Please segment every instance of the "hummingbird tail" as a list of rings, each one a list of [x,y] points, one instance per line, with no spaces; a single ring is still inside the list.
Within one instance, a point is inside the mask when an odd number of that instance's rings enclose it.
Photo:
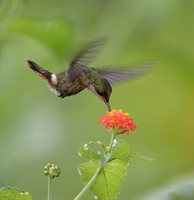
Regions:
[[[52,77],[52,73],[46,70],[45,70],[32,61],[28,60],[27,59],[26,63],[31,69],[44,79],[50,81]]]

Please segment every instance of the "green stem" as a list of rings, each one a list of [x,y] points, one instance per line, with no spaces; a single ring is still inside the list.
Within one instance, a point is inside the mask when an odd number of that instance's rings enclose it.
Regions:
[[[75,198],[74,200],[78,200],[82,198],[84,194],[91,186],[97,178],[101,173],[103,168],[102,169],[102,165],[100,161],[99,167],[94,175],[91,179],[85,186],[81,191]]]
[[[116,138],[117,132],[118,131],[112,131],[111,134],[111,138],[109,146],[109,152],[108,150],[109,154],[111,152],[114,140]]]
[[[48,176],[48,196],[47,200],[51,200],[52,190],[52,177]]]

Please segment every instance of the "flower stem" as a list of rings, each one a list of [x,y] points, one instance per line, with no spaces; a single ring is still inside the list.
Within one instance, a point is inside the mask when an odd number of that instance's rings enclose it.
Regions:
[[[109,154],[111,152],[114,140],[116,138],[117,132],[118,131],[112,131],[111,134],[111,138],[109,146],[109,152],[108,150]]]
[[[47,200],[51,200],[52,188],[52,177],[50,176],[48,176],[48,196]]]
[[[98,168],[96,172],[89,182],[88,182],[78,195],[76,196],[74,200],[78,200],[82,198],[85,192],[89,189],[96,179],[101,173],[103,168],[102,167],[101,160]]]

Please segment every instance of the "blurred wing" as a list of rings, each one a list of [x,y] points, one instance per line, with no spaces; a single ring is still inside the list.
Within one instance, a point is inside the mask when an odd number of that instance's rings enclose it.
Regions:
[[[67,70],[67,80],[72,82],[78,77],[85,67],[86,66],[81,65],[78,63],[74,63],[74,64],[70,66]]]
[[[113,84],[126,80],[130,80],[135,78],[139,76],[141,76],[149,72],[156,63],[156,62],[151,61],[153,62],[149,62],[140,64],[129,65],[117,66],[106,67],[107,69],[107,71],[104,67],[104,69],[96,69],[98,74],[105,78],[106,79],[112,84]]]
[[[105,37],[100,37],[102,38],[98,38],[89,42],[75,57],[71,64],[78,63],[82,65],[86,65],[93,61],[96,56],[99,55],[100,52],[105,45],[107,41],[107,38]]]
[[[82,72],[83,68],[83,66],[87,65],[92,61],[93,61],[95,57],[99,54],[101,50],[105,45],[107,41],[107,38],[105,37],[101,37],[103,38],[98,38],[89,42],[77,55],[71,63],[70,67],[67,70],[67,77],[69,81],[71,81],[75,80],[78,75],[79,77],[80,72]]]

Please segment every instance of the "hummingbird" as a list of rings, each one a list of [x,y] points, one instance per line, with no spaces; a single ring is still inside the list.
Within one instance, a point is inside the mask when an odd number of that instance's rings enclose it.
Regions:
[[[30,60],[27,60],[26,63],[30,68],[44,80],[51,90],[58,96],[62,98],[67,96],[71,96],[76,94],[87,88],[97,96],[101,100],[106,104],[109,112],[111,112],[111,108],[109,102],[110,97],[112,92],[112,84],[113,84],[129,79],[129,80],[142,75],[150,69],[152,68],[153,62],[148,62],[140,64],[132,64],[104,67],[93,68],[88,66],[91,61],[100,53],[100,51],[104,46],[107,40],[106,38],[98,38],[91,41],[81,49],[81,50],[72,60],[68,68],[58,73],[52,73],[44,69],[34,62]]]

